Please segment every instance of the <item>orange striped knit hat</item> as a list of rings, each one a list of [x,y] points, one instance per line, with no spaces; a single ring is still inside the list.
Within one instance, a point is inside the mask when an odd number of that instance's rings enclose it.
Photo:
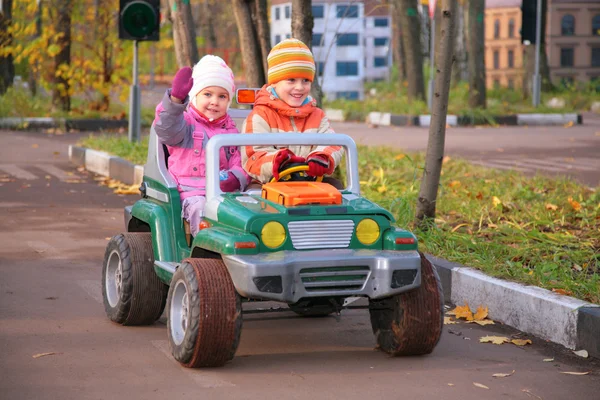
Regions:
[[[267,58],[268,66],[268,84],[273,84],[285,79],[296,78],[307,79],[313,82],[315,73],[315,63],[310,49],[301,41],[297,39],[290,38],[282,41],[275,45],[270,52]]]

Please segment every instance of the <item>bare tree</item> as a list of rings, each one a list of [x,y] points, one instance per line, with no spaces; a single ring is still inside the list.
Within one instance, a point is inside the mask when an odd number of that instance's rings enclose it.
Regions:
[[[486,108],[486,79],[484,53],[484,23],[485,1],[468,1],[467,18],[467,46],[468,52],[469,90],[469,107],[474,108],[479,107]]]
[[[255,5],[252,9],[252,17],[255,22],[257,37],[260,46],[263,63],[263,67],[266,81],[267,77],[267,57],[271,49],[270,38],[270,26],[268,20],[268,11],[267,0],[254,0]]]
[[[232,0],[233,9],[239,37],[247,84],[250,87],[262,87],[266,82],[266,71],[264,63],[268,53],[263,54],[257,30],[253,21],[253,10],[256,10],[256,0]]]
[[[64,111],[69,111],[71,107],[70,96],[70,84],[65,73],[60,72],[67,69],[71,61],[71,18],[73,7],[73,0],[54,0],[49,8],[50,20],[54,22],[56,34],[52,40],[55,45],[60,49],[54,57],[54,70],[53,83],[52,102],[54,106],[59,108]]]
[[[0,41],[1,47],[8,47],[12,45],[12,35],[9,29],[12,23],[12,0],[2,0],[2,9],[0,13]],[[0,95],[5,93],[8,88],[12,86],[15,73],[12,53],[4,56],[0,56]]]
[[[462,80],[468,79],[467,68],[467,55],[465,43],[466,38],[465,35],[465,10],[464,1],[459,1],[457,7],[455,23],[454,52],[454,60],[452,72],[452,82],[453,86]]]
[[[292,37],[300,40],[312,49],[312,36],[314,25],[314,18],[312,14],[312,0],[292,0],[292,10],[291,19]],[[311,90],[312,97],[316,100],[319,107],[322,105],[322,90],[319,84],[318,79],[314,79]]]
[[[217,48],[217,40],[215,32],[215,27],[213,23],[213,12],[211,8],[210,0],[202,0],[201,3],[200,24],[202,28],[202,33],[205,39],[205,43],[208,48]]]
[[[197,46],[195,29],[190,2],[185,0],[168,0],[169,13],[173,26],[173,38],[176,57],[179,68],[186,66],[192,66],[196,64],[199,59]]]
[[[400,13],[400,23],[402,27],[402,37],[404,50],[406,58],[406,72],[408,84],[408,96],[409,100],[418,99],[425,100],[425,90],[423,72],[423,61],[421,41],[421,26],[417,0],[393,0]]]
[[[441,14],[440,45],[436,46],[434,94],[431,120],[425,164],[417,205],[416,222],[419,226],[426,228],[431,220],[435,218],[437,195],[441,172],[444,153],[446,120],[452,67],[454,31],[455,24],[456,0],[441,0]]]

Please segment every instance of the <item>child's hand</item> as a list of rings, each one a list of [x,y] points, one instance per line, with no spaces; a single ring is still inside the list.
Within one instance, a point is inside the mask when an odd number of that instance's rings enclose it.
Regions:
[[[273,177],[277,180],[279,180],[279,173],[282,169],[287,163],[305,163],[305,159],[303,157],[297,156],[288,149],[283,149],[278,151],[273,159],[272,166]]]
[[[228,175],[227,179],[223,180],[220,181],[220,187],[221,191],[226,192],[232,192],[239,189],[240,187],[240,183],[238,179],[236,178],[234,174],[227,170],[228,174]]]
[[[183,102],[189,93],[193,85],[192,73],[192,69],[189,67],[184,67],[179,69],[175,76],[173,80],[171,93],[171,97]]]
[[[307,175],[312,176],[321,176],[333,173],[333,166],[330,162],[328,155],[318,153],[314,153],[307,158],[308,168]]]

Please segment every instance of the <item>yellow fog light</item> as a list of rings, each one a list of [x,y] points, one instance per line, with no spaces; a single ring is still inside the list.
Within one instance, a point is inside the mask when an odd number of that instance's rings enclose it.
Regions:
[[[380,229],[378,225],[374,220],[370,219],[363,219],[357,226],[356,231],[356,235],[358,239],[362,244],[366,245],[370,245],[377,241],[379,237],[380,233]]]
[[[264,225],[262,229],[261,234],[262,241],[267,247],[272,248],[276,248],[282,245],[286,238],[286,234],[283,225],[278,222],[272,221]]]

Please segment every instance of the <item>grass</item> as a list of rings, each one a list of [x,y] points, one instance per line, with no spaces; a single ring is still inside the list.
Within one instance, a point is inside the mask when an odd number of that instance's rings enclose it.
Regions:
[[[439,257],[479,269],[490,275],[553,290],[595,303],[600,304],[600,193],[565,178],[527,177],[518,173],[482,168],[461,160],[446,157],[438,192],[437,214],[434,225],[429,230],[419,230],[413,223],[424,161],[423,153],[407,154],[388,148],[359,146],[360,159],[361,187],[364,195],[392,212],[396,218],[398,225],[414,231],[420,240],[421,249]],[[146,161],[147,138],[138,144],[131,145],[125,137],[104,136],[89,136],[81,145],[118,155],[138,164],[142,164]]]

